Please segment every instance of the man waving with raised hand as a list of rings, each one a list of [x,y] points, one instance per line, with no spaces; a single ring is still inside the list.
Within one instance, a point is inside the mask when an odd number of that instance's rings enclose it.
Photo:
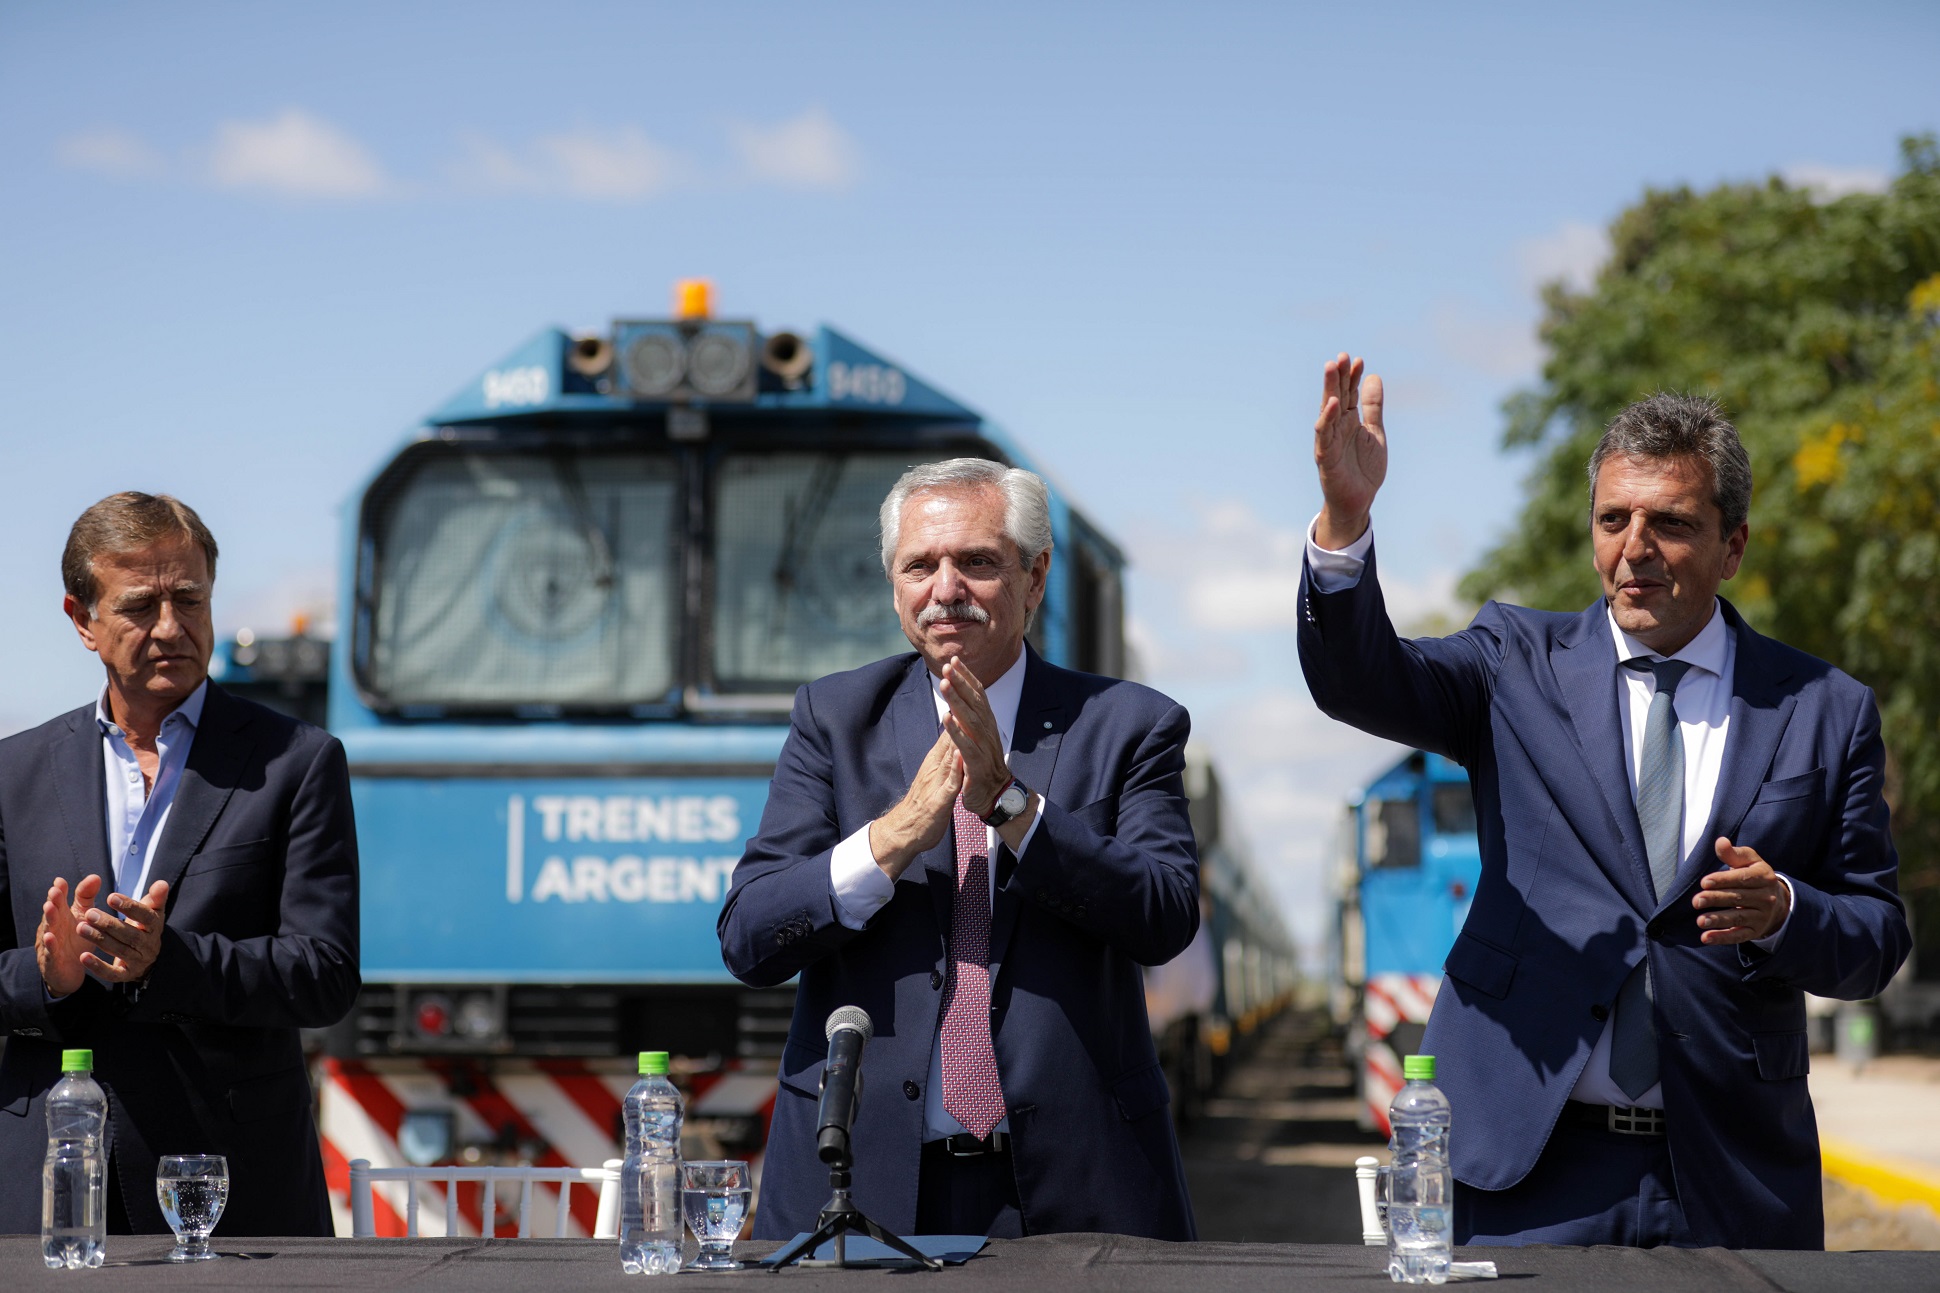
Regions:
[[[1803,993],[1858,1000],[1881,991],[1910,950],[1883,794],[1884,754],[1872,692],[1830,665],[1755,633],[1717,590],[1736,573],[1749,536],[1750,464],[1735,429],[1711,400],[1659,393],[1617,412],[1588,461],[1590,536],[1603,596],[1578,614],[1556,614],[1490,602],[1464,631],[1444,638],[1398,639],[1376,580],[1372,510],[1389,462],[1382,381],[1344,353],[1326,365],[1313,449],[1325,502],[1309,533],[1301,595],[1299,654],[1313,698],[1332,718],[1463,763],[1475,795],[1483,872],[1422,1042],[1452,1103],[1457,1242],[1823,1247],[1820,1163],[1810,1098]]]

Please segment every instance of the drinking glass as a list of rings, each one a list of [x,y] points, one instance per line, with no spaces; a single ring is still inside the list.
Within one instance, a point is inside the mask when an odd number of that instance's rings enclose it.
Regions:
[[[229,1183],[226,1159],[219,1155],[175,1155],[162,1157],[158,1162],[156,1184],[161,1209],[178,1242],[165,1258],[173,1263],[214,1259],[217,1255],[210,1246],[209,1237],[226,1205]]]
[[[682,1164],[682,1194],[684,1219],[698,1242],[698,1253],[686,1270],[734,1270],[740,1268],[731,1255],[732,1244],[742,1229],[751,1198],[751,1179],[748,1162],[740,1161],[690,1161]]]

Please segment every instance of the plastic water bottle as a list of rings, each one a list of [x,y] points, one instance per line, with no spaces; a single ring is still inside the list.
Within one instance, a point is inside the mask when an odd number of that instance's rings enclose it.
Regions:
[[[45,1264],[52,1269],[99,1268],[104,1262],[107,1099],[92,1076],[93,1052],[85,1049],[62,1052],[62,1076],[47,1096],[48,1145],[43,1172],[42,1240]]]
[[[1403,1059],[1405,1084],[1390,1106],[1392,1158],[1387,1216],[1389,1231],[1389,1273],[1393,1282],[1442,1284],[1447,1279],[1451,1256],[1452,1176],[1449,1154],[1451,1107],[1445,1095],[1434,1085],[1435,1057],[1416,1055]]]
[[[668,1274],[680,1270],[682,1249],[681,1174],[682,1099],[668,1078],[668,1052],[658,1051],[639,1053],[639,1079],[625,1096],[626,1154],[621,1171],[620,1236],[622,1269],[629,1274]]]

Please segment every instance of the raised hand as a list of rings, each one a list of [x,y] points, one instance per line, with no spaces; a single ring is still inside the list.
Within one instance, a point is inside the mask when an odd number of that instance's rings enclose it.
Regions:
[[[1384,481],[1387,468],[1387,444],[1383,419],[1384,387],[1378,375],[1369,375],[1363,387],[1363,359],[1352,359],[1344,352],[1324,366],[1323,401],[1315,426],[1314,456],[1325,501],[1314,537],[1320,547],[1336,551],[1347,547],[1366,531],[1372,501]]]
[[[948,733],[940,733],[901,801],[869,826],[869,845],[878,865],[892,880],[898,878],[916,856],[939,843],[952,824],[955,802],[963,782],[963,761]]]

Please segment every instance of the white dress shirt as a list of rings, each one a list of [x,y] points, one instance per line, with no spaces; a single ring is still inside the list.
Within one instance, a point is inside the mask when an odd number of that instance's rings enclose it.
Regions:
[[[1687,661],[1690,665],[1675,694],[1674,704],[1684,748],[1684,805],[1680,843],[1684,859],[1707,837],[1726,746],[1737,644],[1715,603],[1712,614],[1695,638],[1669,657],[1658,655],[1620,630],[1606,604],[1606,615],[1618,662],[1613,681],[1626,744],[1625,765],[1634,802],[1641,766],[1643,739],[1655,683],[1652,674],[1623,667],[1623,661],[1639,657]],[[1633,1100],[1609,1077],[1610,1050],[1615,1020],[1613,1012],[1600,1034],[1570,1098],[1592,1103],[1663,1108],[1661,1083]],[[1333,552],[1317,545],[1312,524],[1307,531],[1306,556],[1316,587],[1323,592],[1336,592],[1354,586],[1362,575],[1373,540],[1372,525],[1348,548]],[[1783,922],[1778,930],[1753,944],[1768,951],[1776,947],[1786,929]]]
[[[145,781],[136,754],[110,715],[105,684],[97,703],[96,720],[103,742],[109,875],[99,905],[106,911],[106,891],[119,892],[139,899],[145,892],[154,854],[168,820],[205,703],[208,684],[206,680],[164,720],[156,737],[157,769],[152,786]]]
[[[880,867],[870,848],[867,825],[836,845],[831,854],[830,877],[836,915],[845,927],[859,930],[893,897],[894,883]],[[986,699],[997,724],[1007,757],[1012,745],[1028,655],[1021,651],[1017,660],[1001,677],[985,686]],[[961,1123],[942,1108],[941,1029],[933,1041],[925,1103],[926,1140],[940,1139],[966,1132]],[[996,829],[986,827],[988,855],[993,864],[986,869],[994,907],[997,850],[1003,845]],[[934,675],[929,676],[939,727],[949,711],[948,703],[941,695]],[[1016,854],[1023,854],[1041,821],[1041,811],[1036,811]],[[1008,1132],[1007,1118],[999,1122],[997,1130]],[[1042,809],[1033,787],[1032,807]]]

